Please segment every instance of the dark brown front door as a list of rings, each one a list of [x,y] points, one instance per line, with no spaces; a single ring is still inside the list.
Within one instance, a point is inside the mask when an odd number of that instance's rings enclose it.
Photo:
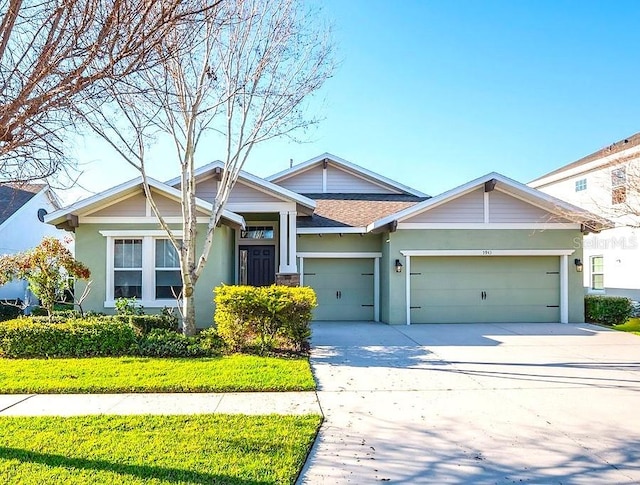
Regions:
[[[248,245],[239,247],[240,253],[240,283],[255,286],[267,286],[275,283],[275,246],[271,245]]]

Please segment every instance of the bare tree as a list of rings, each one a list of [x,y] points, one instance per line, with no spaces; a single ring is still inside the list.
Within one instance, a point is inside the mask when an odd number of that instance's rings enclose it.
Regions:
[[[116,102],[107,109],[96,110],[97,117],[88,119],[94,130],[114,147],[124,159],[142,173],[145,191],[154,213],[179,254],[183,290],[181,294],[183,329],[187,335],[195,332],[194,288],[204,268],[213,244],[214,232],[239,173],[255,145],[275,137],[289,136],[319,120],[305,111],[304,101],[323,85],[333,70],[328,32],[301,0],[230,0],[209,11],[194,25],[177,27],[166,37],[162,47],[163,62],[156,69],[140,74],[136,92],[114,94]],[[174,162],[181,175],[183,237],[179,240],[173,235],[153,199],[153,195],[146,181],[149,165],[145,150],[151,140],[163,135],[170,137],[175,148]],[[224,169],[207,227],[199,229],[196,218],[196,158],[203,139],[217,137],[224,143]],[[204,246],[195,247],[198,230],[206,232]],[[188,46],[189,55],[182,55],[178,47]],[[166,164],[168,160],[156,160]]]
[[[202,10],[203,6],[178,0],[0,0],[0,138],[0,182],[24,182],[48,177],[73,166],[64,153],[64,135],[74,124],[73,108],[78,109],[88,98],[96,102],[108,94],[108,88],[130,76],[152,66],[158,59],[159,45],[166,35],[184,22],[190,20]]]

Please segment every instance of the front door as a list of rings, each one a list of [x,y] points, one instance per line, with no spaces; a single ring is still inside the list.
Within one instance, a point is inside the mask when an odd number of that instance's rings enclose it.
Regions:
[[[240,263],[240,284],[255,286],[267,286],[275,283],[275,245],[245,245],[239,247]]]

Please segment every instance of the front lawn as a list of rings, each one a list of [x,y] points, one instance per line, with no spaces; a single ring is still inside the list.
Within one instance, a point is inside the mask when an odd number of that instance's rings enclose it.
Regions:
[[[253,416],[231,415],[148,416],[84,416],[68,418],[56,417],[0,417],[0,483],[40,484],[47,483],[82,484],[259,484],[290,484],[294,482],[304,462],[321,421],[320,416]]]
[[[640,335],[640,318],[630,318],[626,323],[619,325],[615,325],[612,327],[616,330],[625,331],[623,332],[628,332]]]
[[[235,355],[215,358],[147,358],[119,357],[64,359],[0,359],[0,394],[35,393],[61,393],[190,392],[277,391],[290,391],[313,390],[315,385],[307,359],[290,359],[244,355]]]

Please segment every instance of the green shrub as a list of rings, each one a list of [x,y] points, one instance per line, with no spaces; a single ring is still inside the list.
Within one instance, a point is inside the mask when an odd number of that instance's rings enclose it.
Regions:
[[[590,322],[600,323],[607,325],[616,325],[625,323],[632,316],[633,308],[632,303],[630,299],[623,297],[604,296],[594,295],[585,296],[585,319]]]
[[[20,306],[20,300],[15,300],[10,303],[0,303],[0,322],[14,319],[20,316],[23,312]]]
[[[102,356],[115,356],[128,354],[136,342],[136,336],[133,328],[126,323],[113,320],[97,319],[74,319],[68,320],[64,323],[47,323],[35,321],[29,318],[21,318],[5,322],[0,324],[0,356],[17,358],[26,357],[79,357]]]
[[[138,344],[138,354],[142,356],[155,357],[187,357],[210,356],[219,353],[214,349],[205,349],[201,344],[199,336],[189,337],[175,331],[156,328],[141,338]]]
[[[298,351],[306,348],[311,333],[310,324],[313,309],[316,305],[316,296],[312,289],[305,287],[292,287],[272,285],[265,287],[239,286],[222,286],[215,289],[216,312],[214,318],[220,337],[231,350],[247,350],[257,346],[263,351],[278,348]]]
[[[132,326],[136,331],[138,335],[144,335],[148,334],[155,329],[159,329],[173,331],[177,331],[178,327],[178,319],[174,316],[170,315],[164,314],[142,315],[117,315],[110,317],[114,320],[126,323]]]

